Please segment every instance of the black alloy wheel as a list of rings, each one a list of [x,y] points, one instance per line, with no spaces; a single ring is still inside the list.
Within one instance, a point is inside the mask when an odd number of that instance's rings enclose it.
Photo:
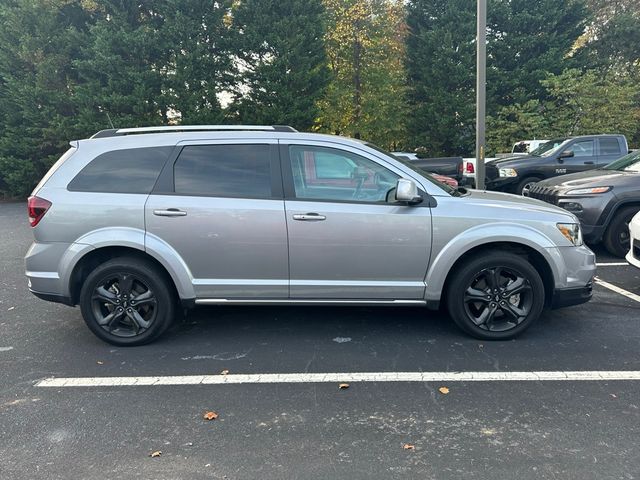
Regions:
[[[109,343],[120,346],[133,346],[151,342],[164,332],[173,321],[175,298],[168,276],[151,262],[140,258],[130,257],[118,257],[103,263],[90,273],[84,283],[80,296],[80,305],[83,317],[87,325],[96,336]]]
[[[608,252],[615,256],[622,258],[629,252],[631,247],[630,238],[629,225],[635,214],[639,211],[638,207],[628,207],[620,209],[611,221],[604,235],[604,244]]]
[[[451,275],[446,294],[448,310],[455,323],[466,332],[478,338],[489,340],[501,340],[513,338],[529,327],[540,315],[544,306],[545,298],[544,286],[539,273],[529,262],[526,257],[509,252],[497,251],[485,253],[464,261]]]

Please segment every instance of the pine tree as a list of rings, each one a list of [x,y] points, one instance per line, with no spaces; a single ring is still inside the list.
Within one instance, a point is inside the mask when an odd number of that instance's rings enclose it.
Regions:
[[[81,46],[85,43],[88,18],[77,2],[69,1],[23,0],[19,1],[5,1],[0,6],[0,119],[0,196],[26,196],[49,167],[68,146],[68,140],[84,136],[83,128],[77,124],[75,118],[77,111],[74,101],[74,87],[77,82],[77,75],[71,60],[80,55]]]
[[[307,130],[311,128],[318,113],[316,103],[323,93],[327,82],[326,60],[322,41],[324,32],[324,10],[320,0],[241,0],[232,11],[232,27],[236,35],[234,43],[237,71],[237,81],[234,101],[230,108],[236,119],[243,123],[268,124],[286,124],[302,130]]]
[[[410,102],[412,109],[408,125],[408,133],[412,147],[424,147],[428,155],[462,155],[473,151],[474,137],[475,99],[474,94],[475,78],[474,59],[475,45],[475,4],[466,0],[414,0],[409,3],[407,20],[408,28],[406,61]]]
[[[402,4],[393,0],[325,0],[328,17],[327,31],[325,41],[331,78],[327,93],[320,102],[321,113],[316,126],[321,130],[366,139],[387,148],[395,148],[405,140],[405,121],[407,113],[406,96],[406,81],[404,65],[406,27],[404,10]]]

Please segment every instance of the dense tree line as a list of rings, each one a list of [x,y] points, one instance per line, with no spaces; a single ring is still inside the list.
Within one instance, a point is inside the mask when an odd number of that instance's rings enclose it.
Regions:
[[[386,148],[425,148],[430,155],[473,154],[475,103],[475,2],[468,0],[141,0],[3,0],[0,4],[0,196],[24,196],[72,139],[87,137],[103,128],[181,123],[189,124],[220,123],[289,124],[301,130],[335,133],[370,140]],[[503,150],[517,139],[586,133],[624,132],[636,146],[640,141],[640,7],[637,0],[489,0],[488,39],[488,142],[491,150]]]

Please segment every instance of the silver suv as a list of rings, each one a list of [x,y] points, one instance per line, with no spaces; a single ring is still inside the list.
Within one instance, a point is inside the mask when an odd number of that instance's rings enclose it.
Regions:
[[[445,305],[455,323],[466,332],[481,339],[508,339],[522,332],[540,316],[543,308],[578,304],[590,300],[596,256],[583,244],[578,220],[571,213],[536,200],[500,193],[450,189],[415,167],[368,143],[342,137],[304,133],[282,126],[184,126],[105,130],[86,140],[75,141],[35,188],[27,206],[35,240],[25,258],[30,290],[40,298],[79,307],[89,328],[101,339],[116,345],[137,345],[155,340],[170,324],[182,306],[225,304],[384,305],[437,307]]]

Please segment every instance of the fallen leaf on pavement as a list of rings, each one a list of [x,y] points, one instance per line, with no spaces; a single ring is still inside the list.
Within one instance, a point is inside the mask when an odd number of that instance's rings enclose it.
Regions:
[[[616,397],[617,399],[617,395],[613,394],[610,394],[611,398],[615,399]]]
[[[214,420],[218,418],[218,414],[217,413],[212,411],[209,411],[205,413],[203,417],[206,420]]]
[[[402,448],[405,450],[415,450],[415,446],[413,444],[405,443],[407,444],[403,444]]]
[[[102,361],[97,361],[96,363],[99,365],[103,365],[105,363]]]
[[[13,306],[11,307],[10,308],[9,306],[8,311],[11,311],[15,309],[15,307]]]
[[[345,389],[349,388],[349,384],[347,383],[340,383],[339,385],[339,389]]]
[[[161,456],[162,452],[160,451],[155,451],[150,454],[150,458],[151,456],[152,458]]]
[[[438,389],[441,394],[445,395],[449,393],[449,389],[448,388],[443,386]]]
[[[223,375],[227,375],[229,372],[229,370],[227,369],[225,369],[221,371],[220,374]]]

